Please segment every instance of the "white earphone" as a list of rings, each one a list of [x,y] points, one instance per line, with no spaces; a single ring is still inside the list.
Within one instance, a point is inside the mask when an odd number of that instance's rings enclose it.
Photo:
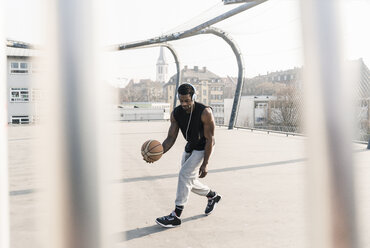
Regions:
[[[185,83],[189,85],[193,88],[194,92],[194,94],[192,96],[192,101],[195,101],[197,96],[196,92],[196,88],[191,84],[189,83]],[[177,99],[181,99],[179,97],[179,93],[177,91]]]

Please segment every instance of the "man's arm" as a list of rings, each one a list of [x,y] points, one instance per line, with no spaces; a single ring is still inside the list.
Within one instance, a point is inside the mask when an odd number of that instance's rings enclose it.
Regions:
[[[204,130],[204,135],[206,139],[204,158],[203,162],[199,170],[199,177],[202,178],[206,176],[208,172],[207,165],[208,165],[208,161],[212,152],[214,143],[215,143],[214,136],[215,123],[212,111],[210,108],[205,108],[201,116],[201,121],[203,122]]]
[[[169,129],[167,138],[163,141],[162,145],[164,150],[163,153],[165,153],[172,147],[176,140],[178,135],[179,129],[179,127],[177,121],[175,120],[173,112],[172,111],[170,119],[171,123],[171,124]]]

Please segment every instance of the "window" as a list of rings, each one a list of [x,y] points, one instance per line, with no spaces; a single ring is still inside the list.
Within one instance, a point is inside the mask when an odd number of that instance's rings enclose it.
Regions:
[[[12,124],[28,124],[30,123],[30,119],[29,116],[12,116]]]
[[[18,69],[19,67],[19,63],[17,62],[12,62],[11,64],[11,68],[14,69]]]
[[[10,67],[10,73],[13,74],[28,74],[29,72],[29,66],[27,62],[11,62]]]
[[[29,102],[29,93],[28,88],[11,88],[10,91],[10,102]]]

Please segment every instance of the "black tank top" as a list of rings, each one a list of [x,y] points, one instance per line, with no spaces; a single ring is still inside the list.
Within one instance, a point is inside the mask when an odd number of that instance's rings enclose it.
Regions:
[[[200,103],[195,102],[195,106],[193,110],[187,134],[186,133],[187,128],[190,117],[190,113],[186,113],[186,111],[180,105],[175,108],[173,112],[174,113],[174,117],[177,122],[184,137],[186,140],[186,135],[188,143],[185,148],[185,152],[190,152],[194,150],[204,150],[205,146],[206,140],[204,136],[204,129],[203,124],[201,120],[201,116],[206,106]]]

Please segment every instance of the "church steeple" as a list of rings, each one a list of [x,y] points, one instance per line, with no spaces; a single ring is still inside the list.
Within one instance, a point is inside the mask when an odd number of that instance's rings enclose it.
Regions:
[[[162,45],[160,48],[160,54],[157,61],[156,68],[156,81],[163,83],[166,83],[167,79],[168,71],[168,66],[164,52]]]

